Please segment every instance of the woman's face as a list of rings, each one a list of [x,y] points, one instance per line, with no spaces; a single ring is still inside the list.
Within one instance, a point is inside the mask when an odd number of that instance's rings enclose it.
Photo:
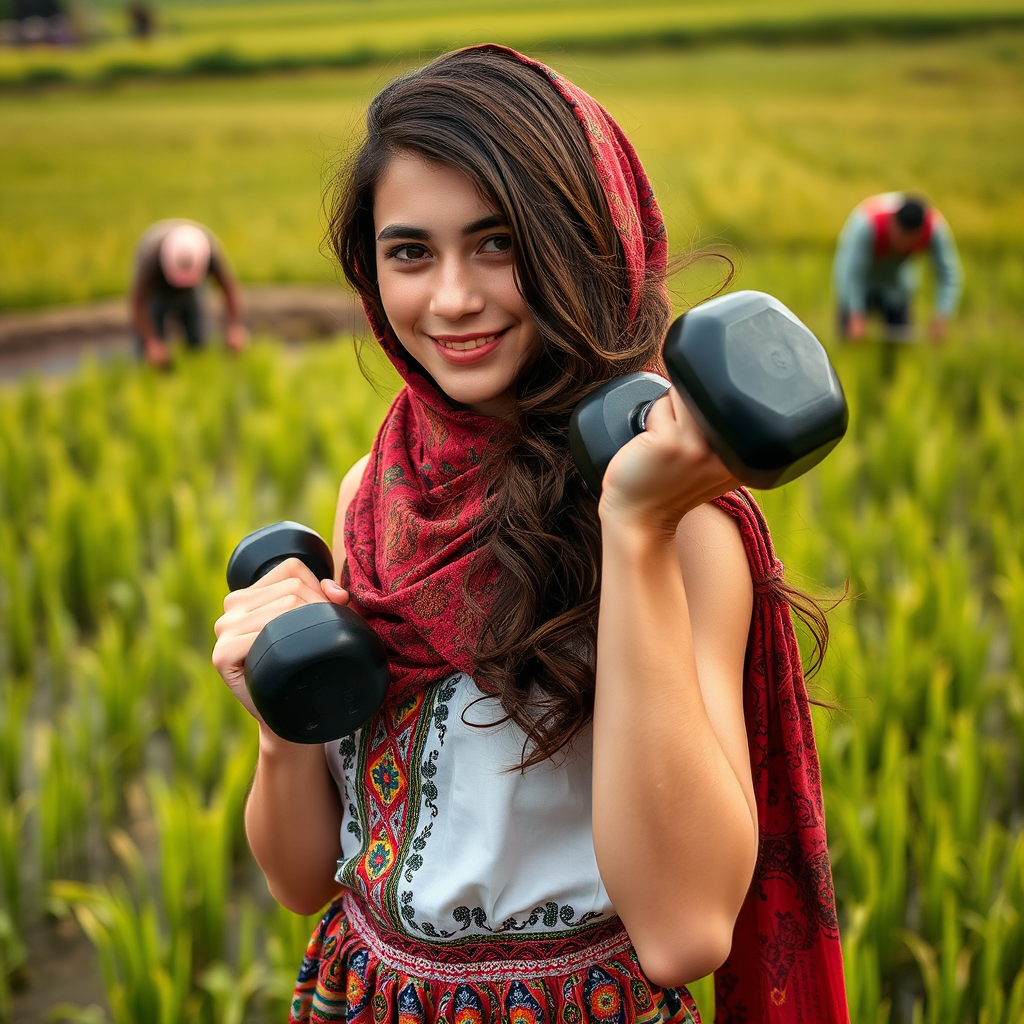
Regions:
[[[401,344],[452,400],[487,415],[506,417],[513,411],[512,384],[521,368],[540,347],[540,334],[515,283],[511,236],[502,216],[481,197],[470,178],[456,168],[428,162],[413,154],[396,154],[375,188],[374,207],[378,284],[386,316]]]

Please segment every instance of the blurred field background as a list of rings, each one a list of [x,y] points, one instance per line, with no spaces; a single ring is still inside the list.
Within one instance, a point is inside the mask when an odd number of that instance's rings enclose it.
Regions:
[[[393,75],[451,44],[494,39],[534,52],[596,95],[626,127],[656,185],[676,255],[703,245],[728,247],[738,266],[736,285],[775,292],[830,345],[852,406],[851,434],[824,464],[794,485],[762,496],[790,577],[818,592],[850,582],[852,598],[832,613],[833,642],[816,690],[845,708],[816,718],[853,1022],[1019,1024],[1024,1018],[1024,382],[1024,10],[1019,3],[707,3],[470,3],[175,3],[158,8],[159,32],[145,45],[125,39],[119,4],[93,6],[96,45],[79,50],[0,50],[0,310],[123,294],[134,240],[151,220],[178,214],[205,222],[223,239],[243,282],[332,282],[335,272],[320,252],[323,186],[349,147],[367,100]],[[380,369],[376,391],[360,377],[348,338],[297,352],[263,337],[237,362],[214,347],[162,377],[124,362],[88,362],[74,375],[4,385],[0,401],[0,1020],[39,1020],[54,951],[77,922],[100,952],[90,995],[51,1020],[228,1024],[281,1020],[311,923],[274,907],[244,845],[240,813],[255,754],[255,733],[208,663],[229,550],[247,530],[280,517],[298,518],[329,535],[338,480],[370,443],[394,382]],[[832,337],[829,270],[835,237],[851,207],[864,196],[893,187],[926,192],[950,220],[966,267],[966,296],[947,345],[903,351],[892,380],[882,380],[877,346],[837,348]],[[720,265],[708,260],[672,282],[680,309],[715,286]],[[707,982],[694,986],[708,1021],[713,1000]]]
[[[189,0],[154,5],[158,32],[140,49],[125,33],[124,4],[114,0],[70,0],[67,6],[75,32],[94,43],[87,51],[55,57],[39,50],[0,57],[0,84],[84,81],[101,83],[132,76],[172,77],[199,73],[232,74],[314,67],[352,67],[429,54],[483,40],[499,40],[522,49],[555,51],[581,48],[619,52],[628,47],[660,45],[676,47],[738,41],[773,43],[850,41],[872,34],[915,39],[986,29],[1022,27],[1024,12],[1016,0],[982,0],[969,6],[955,0],[839,0],[827,5],[817,0],[784,0],[771,6],[749,0],[711,4],[704,0],[645,0],[628,6],[617,0],[498,0],[485,6],[470,0],[319,0],[246,2]],[[12,9],[16,0],[0,0],[0,4]]]

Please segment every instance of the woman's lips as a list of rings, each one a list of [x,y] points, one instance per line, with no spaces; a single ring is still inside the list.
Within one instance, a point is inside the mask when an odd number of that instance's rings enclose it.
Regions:
[[[492,344],[500,338],[508,328],[489,334],[445,335],[432,336],[433,340],[449,351],[471,351]]]
[[[448,362],[463,365],[485,358],[493,352],[510,329],[505,328],[497,332],[488,334],[444,335],[431,336],[441,356]]]

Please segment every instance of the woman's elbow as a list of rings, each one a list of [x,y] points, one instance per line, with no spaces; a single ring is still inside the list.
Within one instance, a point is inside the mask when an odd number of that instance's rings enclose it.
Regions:
[[[340,887],[331,892],[290,891],[285,887],[273,884],[268,878],[268,887],[273,898],[286,909],[295,914],[306,916],[318,913],[334,899],[340,893]]]
[[[723,919],[716,921],[705,919],[680,926],[673,934],[633,943],[645,974],[652,983],[664,988],[677,987],[688,984],[713,973],[724,963],[731,951],[734,921]]]

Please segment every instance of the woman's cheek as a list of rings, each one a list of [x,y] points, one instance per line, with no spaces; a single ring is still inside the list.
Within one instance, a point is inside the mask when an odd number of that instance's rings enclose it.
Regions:
[[[392,271],[384,270],[378,276],[378,283],[382,304],[390,322],[394,325],[396,320],[401,318],[403,306],[402,297],[401,277]]]

